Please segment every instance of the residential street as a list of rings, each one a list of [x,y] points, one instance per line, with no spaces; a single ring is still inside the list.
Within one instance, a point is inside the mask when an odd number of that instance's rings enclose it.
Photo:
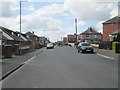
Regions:
[[[85,54],[78,53],[75,47],[56,47],[53,49],[45,49],[43,53],[40,54],[33,59],[30,60],[26,62],[24,66],[19,69],[9,76],[2,82],[3,88],[117,88],[118,86],[118,64],[117,60],[112,60],[99,56],[96,54],[89,54],[85,53]]]

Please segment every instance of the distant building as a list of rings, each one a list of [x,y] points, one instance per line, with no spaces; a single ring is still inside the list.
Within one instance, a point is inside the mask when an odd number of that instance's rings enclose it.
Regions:
[[[34,34],[34,30],[33,32],[28,32],[24,34],[26,34],[28,38],[32,40],[32,46],[31,44],[32,49],[34,49],[37,48],[35,49],[39,48],[40,42],[39,41],[39,37],[38,36]]]
[[[51,42],[45,37],[39,37],[39,41],[41,45],[46,46],[47,44],[47,43]]]
[[[82,32],[79,36],[79,40],[82,41],[87,41],[91,43],[100,43],[102,39],[102,34],[96,31],[91,27],[89,27],[86,31]]]
[[[72,35],[68,35],[67,37],[68,41],[68,43],[76,43],[76,34]]]
[[[113,18],[104,22],[103,25],[103,41],[109,41],[110,39],[109,40],[110,37],[109,36],[114,32],[120,28],[120,17],[117,16]]]
[[[38,36],[33,33],[35,32],[29,32],[25,33],[28,37],[29,38],[34,41],[39,41],[39,37]]]
[[[63,37],[63,45],[68,45],[68,41],[67,37]]]
[[[58,41],[55,43],[59,46],[62,46],[62,41]]]

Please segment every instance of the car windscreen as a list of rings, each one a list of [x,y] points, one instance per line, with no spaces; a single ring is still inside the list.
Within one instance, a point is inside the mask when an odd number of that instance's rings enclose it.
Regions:
[[[85,46],[90,46],[90,44],[88,43],[83,43],[80,45]]]

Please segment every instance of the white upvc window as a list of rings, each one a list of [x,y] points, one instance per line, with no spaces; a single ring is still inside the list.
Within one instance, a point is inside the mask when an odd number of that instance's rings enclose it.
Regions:
[[[89,38],[91,36],[87,34],[86,37],[87,38]]]
[[[0,45],[2,45],[2,40],[0,40]]]

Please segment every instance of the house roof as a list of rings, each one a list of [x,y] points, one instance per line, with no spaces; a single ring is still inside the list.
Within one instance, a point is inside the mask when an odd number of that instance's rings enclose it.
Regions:
[[[21,40],[20,37],[20,33],[18,32],[13,31],[9,29],[2,27],[0,27],[4,34],[3,33],[4,37],[7,37],[3,39],[9,38],[6,40],[10,40],[21,41],[19,40],[23,41],[27,41],[23,38],[22,37],[22,33],[21,36]]]
[[[109,24],[116,23],[120,23],[120,17],[117,16],[104,22],[103,24]]]
[[[90,27],[85,31],[80,34],[81,35],[87,35],[85,34],[94,35],[102,35],[102,34],[96,31]]]
[[[2,31],[2,39],[7,40],[14,40],[11,36],[4,31],[5,28],[1,27],[0,26],[0,31]]]
[[[18,32],[15,33],[21,34],[21,38],[25,41],[32,41],[26,36],[28,35]]]
[[[43,40],[43,41],[48,39],[44,37],[39,37],[39,40]]]
[[[76,38],[76,35],[68,35],[68,38]]]
[[[34,34],[35,33],[28,32],[24,34],[28,35],[26,36],[34,36],[39,37]]]
[[[10,40],[8,38],[3,35],[2,34],[2,39],[5,40]]]

